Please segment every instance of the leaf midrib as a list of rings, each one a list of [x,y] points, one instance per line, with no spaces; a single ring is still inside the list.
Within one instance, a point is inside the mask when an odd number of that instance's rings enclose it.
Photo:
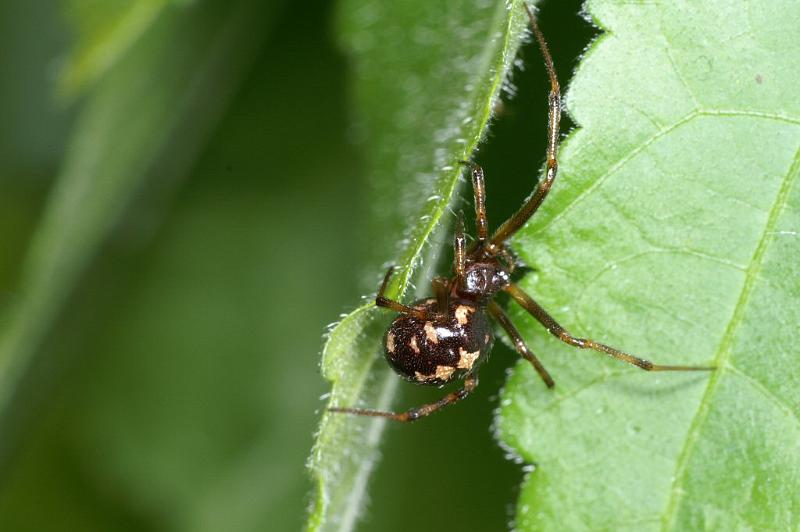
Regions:
[[[769,214],[763,231],[746,272],[743,287],[720,343],[714,360],[717,369],[713,372],[694,417],[678,459],[672,481],[673,485],[662,520],[663,524],[662,530],[667,531],[674,527],[678,506],[682,497],[682,483],[689,459],[709,414],[711,400],[716,392],[719,382],[726,370],[731,353],[731,348],[736,332],[743,320],[746,309],[764,260],[765,254],[778,219],[786,204],[788,197],[800,171],[800,146],[787,173],[784,177]]]
[[[400,275],[401,295],[409,283],[413,272],[413,265],[420,258],[424,246],[438,224],[445,210],[452,200],[458,183],[458,176],[461,168],[455,168],[456,175],[449,180],[445,193],[440,197],[430,215],[429,220],[422,231],[406,261],[408,265]],[[498,88],[502,85],[505,72],[501,63],[500,68],[496,68],[491,83],[488,102],[482,109],[479,123],[484,125],[479,127],[478,135],[472,139],[470,143],[465,145],[461,157],[465,159],[474,152],[482,138],[482,134],[488,127],[494,103],[499,93]],[[504,61],[511,42],[511,34],[515,18],[514,13],[519,2],[514,1],[504,32],[504,39],[500,49],[500,59]],[[489,39],[481,51],[482,60],[479,72],[490,70],[493,58],[493,40]],[[506,6],[502,3],[498,3],[491,26],[506,12]],[[480,97],[480,91],[476,91],[476,96]]]

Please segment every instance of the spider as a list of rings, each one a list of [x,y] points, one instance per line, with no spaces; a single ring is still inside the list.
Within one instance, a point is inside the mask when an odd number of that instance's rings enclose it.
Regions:
[[[525,5],[533,33],[539,45],[550,82],[546,172],[544,178],[515,214],[507,220],[490,236],[485,205],[484,173],[481,167],[468,161],[458,161],[470,169],[476,216],[476,241],[467,247],[462,216],[457,218],[454,239],[454,274],[450,277],[436,277],[431,281],[435,297],[420,299],[409,306],[389,299],[384,295],[394,267],[389,268],[377,294],[375,304],[401,314],[390,325],[384,337],[385,356],[389,364],[402,377],[417,384],[439,386],[463,379],[463,387],[434,402],[399,413],[359,408],[330,407],[331,412],[387,418],[403,422],[414,421],[466,398],[478,385],[477,371],[490,353],[494,338],[489,316],[496,320],[509,336],[519,354],[530,363],[549,389],[555,385],[551,376],[525,342],[503,309],[492,299],[501,291],[505,292],[561,341],[581,349],[590,349],[649,371],[690,371],[715,369],[711,367],[671,365],[659,365],[591,339],[574,336],[563,327],[530,296],[510,280],[516,264],[505,244],[536,212],[548,194],[557,174],[557,156],[561,107],[560,89],[551,55],[531,9]]]

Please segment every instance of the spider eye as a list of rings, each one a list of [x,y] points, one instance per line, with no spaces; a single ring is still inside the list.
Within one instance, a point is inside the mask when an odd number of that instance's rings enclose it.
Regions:
[[[478,264],[470,268],[466,271],[462,287],[462,291],[466,293],[478,295],[486,297],[490,297],[499,290],[507,286],[510,280],[508,272],[491,264]]]
[[[472,293],[480,293],[486,291],[488,284],[488,279],[487,272],[482,268],[480,269],[471,269],[466,274],[464,283],[466,291]]]
[[[499,270],[495,272],[493,279],[491,283],[499,289],[509,284],[510,280],[510,276],[508,272],[504,270]]]

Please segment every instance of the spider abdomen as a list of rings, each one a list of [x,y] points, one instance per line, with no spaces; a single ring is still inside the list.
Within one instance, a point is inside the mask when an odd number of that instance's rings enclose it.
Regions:
[[[471,302],[456,299],[451,301],[446,315],[439,314],[437,299],[423,299],[414,303],[414,307],[424,309],[431,320],[422,320],[410,315],[400,315],[393,321],[384,338],[385,355],[392,368],[405,379],[421,384],[439,386],[451,381],[463,378],[479,366],[490,352],[493,342],[493,335],[487,316],[482,308],[477,307]]]

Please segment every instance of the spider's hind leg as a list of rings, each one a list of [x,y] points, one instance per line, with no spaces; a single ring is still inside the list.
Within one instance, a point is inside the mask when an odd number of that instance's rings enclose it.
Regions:
[[[426,404],[400,413],[367,409],[330,407],[328,412],[341,413],[372,417],[382,417],[402,422],[411,422],[431,414],[445,407],[465,399],[478,385],[478,381],[476,373],[466,377],[463,387],[456,391],[449,393],[439,400],[433,403]]]

